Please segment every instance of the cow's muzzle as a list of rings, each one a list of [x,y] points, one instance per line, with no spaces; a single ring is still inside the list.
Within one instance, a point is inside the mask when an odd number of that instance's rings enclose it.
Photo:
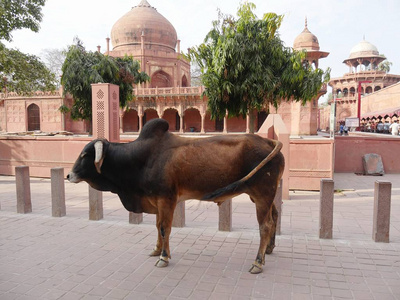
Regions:
[[[81,181],[78,177],[74,172],[70,172],[67,176],[67,180],[72,183],[77,183]]]

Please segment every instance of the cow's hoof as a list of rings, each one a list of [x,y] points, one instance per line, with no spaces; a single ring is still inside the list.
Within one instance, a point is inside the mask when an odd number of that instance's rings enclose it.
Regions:
[[[268,255],[272,253],[274,248],[275,248],[275,245],[270,245],[272,246],[268,246],[266,250],[266,254],[268,254]]]
[[[155,248],[156,249],[153,249],[151,253],[150,252],[149,256],[159,256],[161,254],[161,250],[159,250]]]
[[[169,263],[169,261],[162,258],[161,258],[156,262],[155,266],[159,268],[167,267]]]
[[[252,265],[249,271],[252,274],[258,274],[262,272],[262,266],[257,263],[256,263],[252,264]]]

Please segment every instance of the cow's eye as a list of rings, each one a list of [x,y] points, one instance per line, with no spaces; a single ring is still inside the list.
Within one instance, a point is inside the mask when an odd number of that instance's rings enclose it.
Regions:
[[[86,154],[88,153],[85,152],[81,153],[80,158],[83,158],[85,155],[86,157]]]

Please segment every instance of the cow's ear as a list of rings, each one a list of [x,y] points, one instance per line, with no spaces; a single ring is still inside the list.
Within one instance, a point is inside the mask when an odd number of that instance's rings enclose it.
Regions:
[[[94,144],[95,152],[95,158],[94,162],[96,169],[99,174],[101,174],[101,166],[102,166],[105,155],[104,151],[103,150],[103,142],[100,140]]]

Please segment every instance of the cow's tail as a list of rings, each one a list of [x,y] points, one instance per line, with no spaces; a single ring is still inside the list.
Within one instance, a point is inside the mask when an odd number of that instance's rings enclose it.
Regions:
[[[225,187],[219,189],[211,193],[205,195],[201,200],[206,200],[211,201],[224,195],[231,193],[233,193],[239,189],[242,185],[244,183],[250,179],[253,176],[270,161],[278,154],[281,149],[283,144],[279,141],[275,140],[272,140],[274,144],[274,148],[267,157],[262,160],[255,168],[244,177],[241,179]]]

